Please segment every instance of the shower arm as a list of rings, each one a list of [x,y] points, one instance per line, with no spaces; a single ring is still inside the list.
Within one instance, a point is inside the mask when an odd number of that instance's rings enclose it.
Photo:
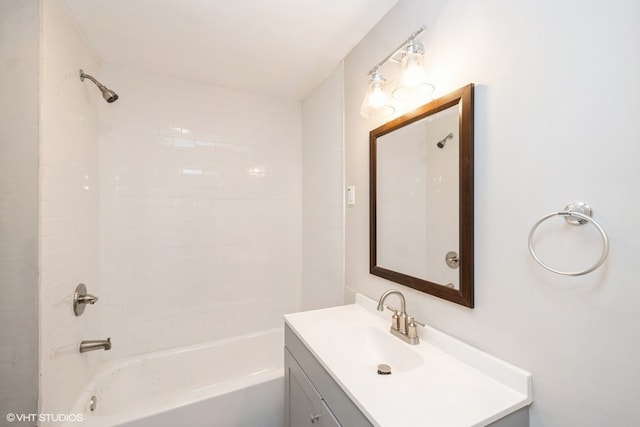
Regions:
[[[444,143],[448,140],[453,138],[453,133],[449,133],[446,137],[439,141],[439,143]]]
[[[88,78],[89,79],[100,88],[105,88],[105,86],[103,85],[92,76],[88,74],[85,74],[81,68],[79,72],[80,74],[80,80],[84,82],[84,78]]]

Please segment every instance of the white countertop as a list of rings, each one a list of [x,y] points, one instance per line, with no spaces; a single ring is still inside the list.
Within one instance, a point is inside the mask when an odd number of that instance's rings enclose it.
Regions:
[[[285,321],[364,414],[375,426],[388,427],[433,426],[484,426],[532,403],[531,374],[466,344],[431,327],[419,327],[420,345],[408,345],[389,333],[391,315],[389,311],[382,313],[375,310],[377,302],[358,294],[355,304],[285,315]],[[349,349],[349,341],[341,341],[335,337],[349,336],[350,330],[367,335],[374,331],[375,339],[383,338],[379,331],[393,338],[392,342],[378,343],[382,353],[391,352],[390,357],[399,356],[394,360],[368,360],[367,354],[359,354],[357,358],[349,355],[358,352],[358,348]],[[389,363],[393,374],[384,376],[376,374],[377,363]]]

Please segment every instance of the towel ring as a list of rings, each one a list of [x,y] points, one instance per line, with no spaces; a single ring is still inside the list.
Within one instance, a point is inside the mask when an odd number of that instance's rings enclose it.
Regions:
[[[528,242],[529,250],[532,256],[541,266],[550,271],[561,275],[574,276],[578,276],[590,273],[600,267],[607,258],[609,250],[609,239],[604,229],[591,217],[592,211],[590,206],[584,203],[576,202],[566,206],[564,211],[553,212],[546,215],[536,222],[530,231],[528,238]],[[534,233],[540,224],[553,216],[559,216],[564,217],[567,222],[574,225],[582,225],[591,222],[599,231],[603,240],[603,250],[601,255],[597,262],[591,267],[581,271],[571,272],[565,272],[551,268],[542,262],[535,253],[532,242]],[[572,209],[581,209],[584,213],[577,212]]]

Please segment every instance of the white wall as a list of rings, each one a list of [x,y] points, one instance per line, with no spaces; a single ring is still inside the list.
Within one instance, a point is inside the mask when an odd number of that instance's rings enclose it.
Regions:
[[[216,339],[281,326],[283,313],[299,310],[301,271],[301,107],[297,102],[164,77],[111,65],[103,65],[102,76],[105,83],[119,94],[120,99],[112,104],[101,103],[100,130],[100,225],[102,304],[104,310],[103,335],[112,336],[113,348],[106,356],[111,358]]]
[[[363,74],[424,23],[429,27],[425,37],[430,73],[440,95],[471,82],[476,83],[475,150],[475,226],[476,234],[475,309],[468,309],[403,287],[411,315],[533,373],[534,401],[531,410],[531,426],[571,426],[634,425],[640,414],[634,398],[640,394],[640,345],[637,339],[639,289],[636,270],[640,229],[633,224],[634,213],[640,206],[639,123],[640,71],[640,4],[633,0],[599,1],[540,1],[460,0],[425,2],[418,0],[401,0],[345,60],[346,185],[359,186],[359,203],[346,211],[346,285],[349,296],[356,290],[376,299],[386,289],[400,286],[368,274],[368,197],[368,131],[380,124],[360,118],[359,108],[367,83]],[[608,232],[613,246],[606,266],[585,277],[564,277],[545,271],[532,260],[527,249],[527,234],[534,223],[544,214],[562,209],[567,202],[578,200],[592,203],[596,218]],[[558,234],[542,230],[537,239],[553,242],[543,255],[550,264],[562,268],[586,266],[599,255],[600,242],[596,233],[586,227],[568,228],[556,217]],[[582,262],[571,255],[575,251],[584,256]]]
[[[307,310],[339,305],[343,303],[344,277],[344,242],[343,151],[343,69],[342,64],[302,102],[302,182],[303,200],[302,220],[303,256],[302,279],[302,309]]]
[[[0,353],[0,418],[2,424],[7,413],[37,413],[38,373],[38,325],[37,320],[38,294],[38,96],[39,66],[39,4],[37,0],[24,0],[11,2],[0,2],[0,105],[1,124],[0,129]]]
[[[105,339],[100,330],[101,302],[87,308],[82,316],[76,318],[72,309],[72,296],[78,283],[85,283],[90,293],[101,296],[98,273],[98,103],[103,101],[97,88],[87,80],[80,82],[79,68],[99,79],[99,66],[88,47],[84,43],[58,0],[41,2],[41,94],[40,105],[41,131],[40,150],[41,154],[40,177],[40,266],[41,270],[40,293],[40,413],[63,413],[72,405],[105,352],[79,353],[78,348],[82,339]]]

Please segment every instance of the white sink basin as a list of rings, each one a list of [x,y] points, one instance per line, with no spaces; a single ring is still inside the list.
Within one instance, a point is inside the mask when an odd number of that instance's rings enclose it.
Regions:
[[[420,367],[424,362],[424,358],[403,342],[389,333],[367,325],[360,325],[339,330],[332,334],[331,339],[347,362],[358,368],[362,368],[373,375],[377,375],[378,365],[383,364],[390,365],[392,374],[409,371]]]
[[[284,320],[292,330],[374,426],[395,427],[420,426],[485,426],[532,403],[531,374],[485,353],[431,327],[419,328],[420,344],[411,346],[389,333],[391,319],[388,312],[382,313],[376,311],[376,301],[358,294],[354,304],[286,315]],[[377,366],[383,363],[391,366],[392,375],[377,375]]]

